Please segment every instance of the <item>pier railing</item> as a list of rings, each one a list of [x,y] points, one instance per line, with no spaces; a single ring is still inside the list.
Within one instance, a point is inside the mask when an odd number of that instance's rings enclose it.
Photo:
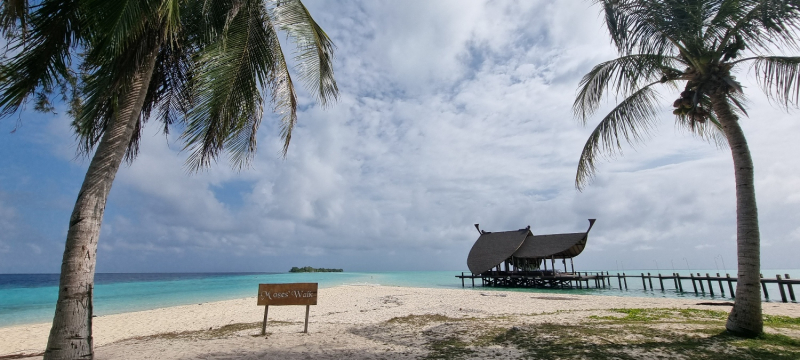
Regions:
[[[465,280],[470,279],[474,288],[476,279],[480,279],[480,286],[505,287],[553,288],[576,288],[580,289],[597,288],[614,288],[613,278],[619,290],[629,290],[628,279],[641,280],[642,288],[646,291],[655,291],[654,281],[657,281],[659,291],[675,291],[679,293],[693,293],[697,295],[709,295],[713,297],[726,297],[727,288],[727,297],[735,298],[735,291],[736,277],[732,277],[726,273],[724,277],[718,273],[714,276],[707,273],[691,273],[687,276],[676,273],[668,275],[645,273],[635,274],[600,272],[565,272],[539,271],[489,271],[482,274],[461,273],[455,277],[462,280],[462,288],[466,286]],[[792,285],[800,285],[800,279],[791,279],[789,274],[779,275],[774,278],[764,278],[761,273],[761,283],[763,296],[766,301],[770,301],[767,284],[777,284],[782,302],[798,302]],[[686,287],[685,282],[689,282],[691,287]],[[719,289],[715,293],[715,286]]]

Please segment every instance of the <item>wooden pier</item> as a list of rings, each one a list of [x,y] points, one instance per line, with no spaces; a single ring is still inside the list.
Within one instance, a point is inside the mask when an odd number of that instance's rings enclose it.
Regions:
[[[620,290],[628,290],[628,279],[641,283],[644,290],[656,290],[665,291],[669,290],[681,293],[693,293],[697,295],[709,295],[713,297],[735,297],[735,290],[734,285],[738,279],[727,274],[723,277],[717,272],[715,276],[709,274],[691,273],[687,276],[674,273],[668,275],[645,273],[635,274],[600,272],[558,272],[543,270],[535,271],[489,271],[479,274],[462,273],[455,277],[461,279],[462,287],[466,287],[466,279],[470,280],[474,288],[476,279],[480,279],[480,285],[491,287],[528,288],[574,289],[595,288],[616,288]],[[800,279],[791,279],[789,274],[778,275],[774,278],[764,278],[762,273],[761,278],[762,289],[765,300],[771,300],[766,284],[777,284],[782,302],[798,302],[792,285],[800,285]],[[692,287],[686,287],[685,282],[690,282]]]

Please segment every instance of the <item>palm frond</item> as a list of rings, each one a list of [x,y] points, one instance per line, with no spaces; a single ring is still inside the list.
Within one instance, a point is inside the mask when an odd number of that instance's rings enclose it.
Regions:
[[[62,84],[70,83],[69,79],[74,75],[70,72],[71,55],[70,51],[82,44],[85,24],[85,15],[78,0],[44,0],[30,16],[30,30],[25,41],[17,39],[9,44],[12,53],[17,53],[0,67],[0,78],[4,80],[0,84],[0,116],[6,116],[15,113],[38,89],[48,93]]]
[[[86,7],[92,9],[91,19],[93,28],[91,36],[92,47],[86,56],[84,66],[86,73],[84,91],[85,101],[80,112],[73,123],[79,138],[79,152],[88,154],[99,141],[108,123],[118,109],[120,97],[125,96],[132,78],[141,68],[154,51],[158,52],[156,64],[141,110],[141,114],[126,154],[126,159],[131,162],[138,152],[138,146],[142,128],[153,109],[157,107],[166,133],[171,124],[186,113],[190,102],[185,94],[189,56],[178,43],[181,32],[179,0],[158,0],[111,2],[99,0],[89,0]],[[166,42],[171,46],[161,47]]]
[[[769,98],[774,99],[783,106],[787,108],[791,105],[797,107],[800,103],[800,57],[761,56],[756,58],[753,64],[753,67],[758,76],[756,77],[759,85]]]
[[[274,15],[275,23],[293,39],[297,47],[297,54],[295,58],[298,64],[297,70],[309,91],[315,95],[316,99],[322,106],[326,106],[330,101],[335,101],[338,97],[338,88],[334,78],[332,61],[335,46],[329,37],[314,20],[305,6],[298,0],[279,0],[271,10]]]
[[[274,58],[271,64],[271,79],[269,83],[274,112],[280,114],[281,118],[281,137],[284,142],[281,153],[285,157],[288,152],[288,148],[292,137],[292,132],[297,121],[297,97],[293,82],[289,72],[288,66],[276,32],[272,30],[270,41],[271,54]]]
[[[149,60],[151,55],[161,47],[161,43],[159,22],[155,21],[145,22],[147,28],[124,40],[128,45],[123,48],[120,54],[107,53],[102,51],[96,52],[91,56],[87,56],[83,65],[85,73],[83,83],[83,93],[84,101],[73,123],[79,139],[79,152],[88,155],[99,141],[108,123],[119,109],[119,99],[129,93],[131,83],[135,75]],[[129,161],[133,160],[138,150],[137,146],[141,128],[141,124],[137,124],[138,128],[131,140],[127,155]],[[145,104],[145,114],[150,111]]]
[[[728,99],[732,104],[731,108],[734,113],[737,117],[749,117],[746,108],[746,99],[743,92],[730,92],[728,95]]]
[[[578,94],[573,104],[573,114],[584,122],[597,110],[606,90],[611,90],[622,96],[627,96],[636,91],[645,83],[649,83],[663,78],[664,82],[672,81],[682,73],[674,67],[681,62],[677,59],[669,56],[647,54],[643,55],[635,55],[627,55],[610,61],[604,62],[596,66],[586,75],[582,78]]]
[[[29,8],[28,0],[3,0],[2,4],[0,4],[0,34],[7,39],[20,38],[24,39],[28,28]]]
[[[622,54],[643,53],[649,54],[674,55],[674,46],[678,45],[675,39],[681,37],[675,31],[684,32],[687,18],[681,11],[681,6],[668,6],[678,4],[672,0],[669,5],[658,2],[637,0],[595,0],[602,5],[606,24],[613,43]]]
[[[169,11],[169,6],[163,6],[160,0],[121,0],[112,2],[104,0],[87,0],[87,9],[91,9],[93,45],[91,51],[87,57],[91,59],[99,57],[107,57],[120,56],[131,45],[147,31],[152,31],[153,28],[162,28],[163,16],[159,11],[164,7]],[[160,30],[156,35],[162,35]]]
[[[268,26],[268,19],[265,9],[256,1],[247,1],[230,20],[224,34],[198,54],[197,67],[195,74],[197,85],[195,106],[189,111],[186,128],[181,137],[185,140],[185,148],[191,151],[187,164],[192,172],[210,165],[225,148],[230,152],[234,166],[241,168],[247,165],[256,149],[256,131],[261,120],[262,110],[262,96],[259,89],[270,82],[271,68],[274,58],[270,44],[272,28]]]
[[[796,35],[800,27],[800,0],[740,0],[726,9],[731,14],[727,20],[727,32],[725,40],[737,35],[741,36],[751,50],[768,51],[774,45],[784,48],[799,49]],[[738,5],[738,10],[733,8]]]
[[[183,7],[182,4],[186,1],[180,0],[163,0],[158,9],[158,13],[163,20],[163,24],[162,28],[163,32],[163,36],[168,44],[171,46],[179,46],[179,39],[182,28],[181,15]]]
[[[657,118],[659,95],[651,87],[659,82],[655,82],[645,86],[632,94],[621,102],[607,115],[601,121],[592,133],[584,146],[578,165],[575,184],[577,189],[581,190],[589,183],[596,173],[596,165],[597,157],[604,153],[612,157],[621,147],[621,141],[623,140],[632,145],[640,141],[648,134]]]
[[[193,64],[190,53],[186,46],[163,46],[160,51],[144,103],[142,111],[142,118],[147,120],[155,109],[157,114],[156,118],[162,123],[163,132],[168,135],[172,125],[185,120],[194,99],[193,76]]]

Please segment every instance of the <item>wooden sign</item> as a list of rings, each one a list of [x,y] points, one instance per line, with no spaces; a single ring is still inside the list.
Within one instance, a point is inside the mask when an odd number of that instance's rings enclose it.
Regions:
[[[261,335],[265,335],[268,316],[268,310],[270,305],[276,306],[283,305],[306,305],[306,309],[304,333],[307,333],[310,305],[317,305],[317,297],[318,283],[287,283],[285,284],[259,284],[257,303],[258,306],[265,306],[264,318]]]
[[[258,306],[271,305],[317,305],[317,297],[318,283],[289,283],[287,284],[259,284],[258,297]]]

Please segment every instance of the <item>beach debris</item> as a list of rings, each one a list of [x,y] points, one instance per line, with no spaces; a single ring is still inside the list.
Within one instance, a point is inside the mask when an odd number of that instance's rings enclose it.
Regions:
[[[549,300],[580,300],[577,298],[570,297],[550,296],[532,296],[530,297],[534,299]]]
[[[735,304],[732,302],[702,302],[700,303],[695,304],[697,305],[716,306],[732,306]]]

